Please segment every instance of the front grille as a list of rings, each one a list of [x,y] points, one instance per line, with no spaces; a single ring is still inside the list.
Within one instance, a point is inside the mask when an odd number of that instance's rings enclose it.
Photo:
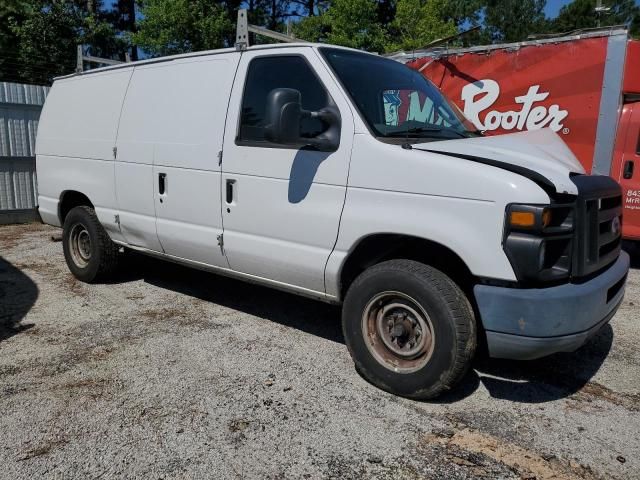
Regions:
[[[576,203],[576,234],[574,256],[572,270],[573,277],[580,277],[587,276],[604,268],[612,263],[618,258],[621,247],[622,198],[620,186],[611,177],[597,176],[587,176],[580,175],[571,178],[578,187],[579,194]]]

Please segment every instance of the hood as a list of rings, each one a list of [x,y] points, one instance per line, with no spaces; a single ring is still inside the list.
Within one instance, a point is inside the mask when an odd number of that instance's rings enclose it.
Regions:
[[[504,168],[527,176],[525,172],[529,171],[533,176],[542,177],[554,186],[557,193],[565,193],[577,195],[578,191],[576,186],[570,179],[570,173],[585,174],[584,169],[572,152],[558,135],[550,129],[542,129],[511,134],[433,142],[426,144],[415,144],[413,148],[437,152],[452,156],[459,154],[462,158],[479,161],[486,159],[486,163],[500,168],[502,163]]]

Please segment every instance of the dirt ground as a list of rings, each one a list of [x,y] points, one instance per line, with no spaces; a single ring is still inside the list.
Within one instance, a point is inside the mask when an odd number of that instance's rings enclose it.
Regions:
[[[495,361],[480,357],[458,390],[432,403],[401,399],[372,387],[356,373],[343,342],[338,308],[147,258],[131,257],[121,275],[110,284],[86,285],[75,281],[65,266],[61,243],[49,240],[55,229],[34,224],[0,227],[0,478],[264,478],[443,479],[496,478],[513,479],[640,478],[640,261],[636,255],[624,303],[612,322],[579,351],[530,362]]]

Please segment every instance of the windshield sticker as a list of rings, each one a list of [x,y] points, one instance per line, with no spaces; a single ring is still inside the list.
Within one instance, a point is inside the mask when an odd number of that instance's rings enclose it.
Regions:
[[[388,126],[399,126],[408,121],[415,121],[437,126],[451,126],[450,122],[447,122],[435,107],[433,100],[421,92],[414,90],[383,90],[383,102],[385,114],[385,124]]]

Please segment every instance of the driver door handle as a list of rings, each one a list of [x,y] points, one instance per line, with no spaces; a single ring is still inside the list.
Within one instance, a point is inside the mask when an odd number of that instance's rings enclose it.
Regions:
[[[624,163],[623,172],[623,178],[626,179],[630,179],[633,177],[634,169],[634,161],[632,160],[628,160]]]
[[[233,179],[227,179],[226,182],[226,203],[229,204],[233,204],[234,202],[234,192],[235,182],[237,182]]]
[[[160,203],[163,203],[163,198],[165,197],[167,188],[166,189],[167,185],[166,173],[159,173],[158,176],[158,194],[160,198],[159,199]]]
[[[165,194],[166,186],[166,174],[164,173],[159,173],[158,176],[158,192],[161,196]]]

